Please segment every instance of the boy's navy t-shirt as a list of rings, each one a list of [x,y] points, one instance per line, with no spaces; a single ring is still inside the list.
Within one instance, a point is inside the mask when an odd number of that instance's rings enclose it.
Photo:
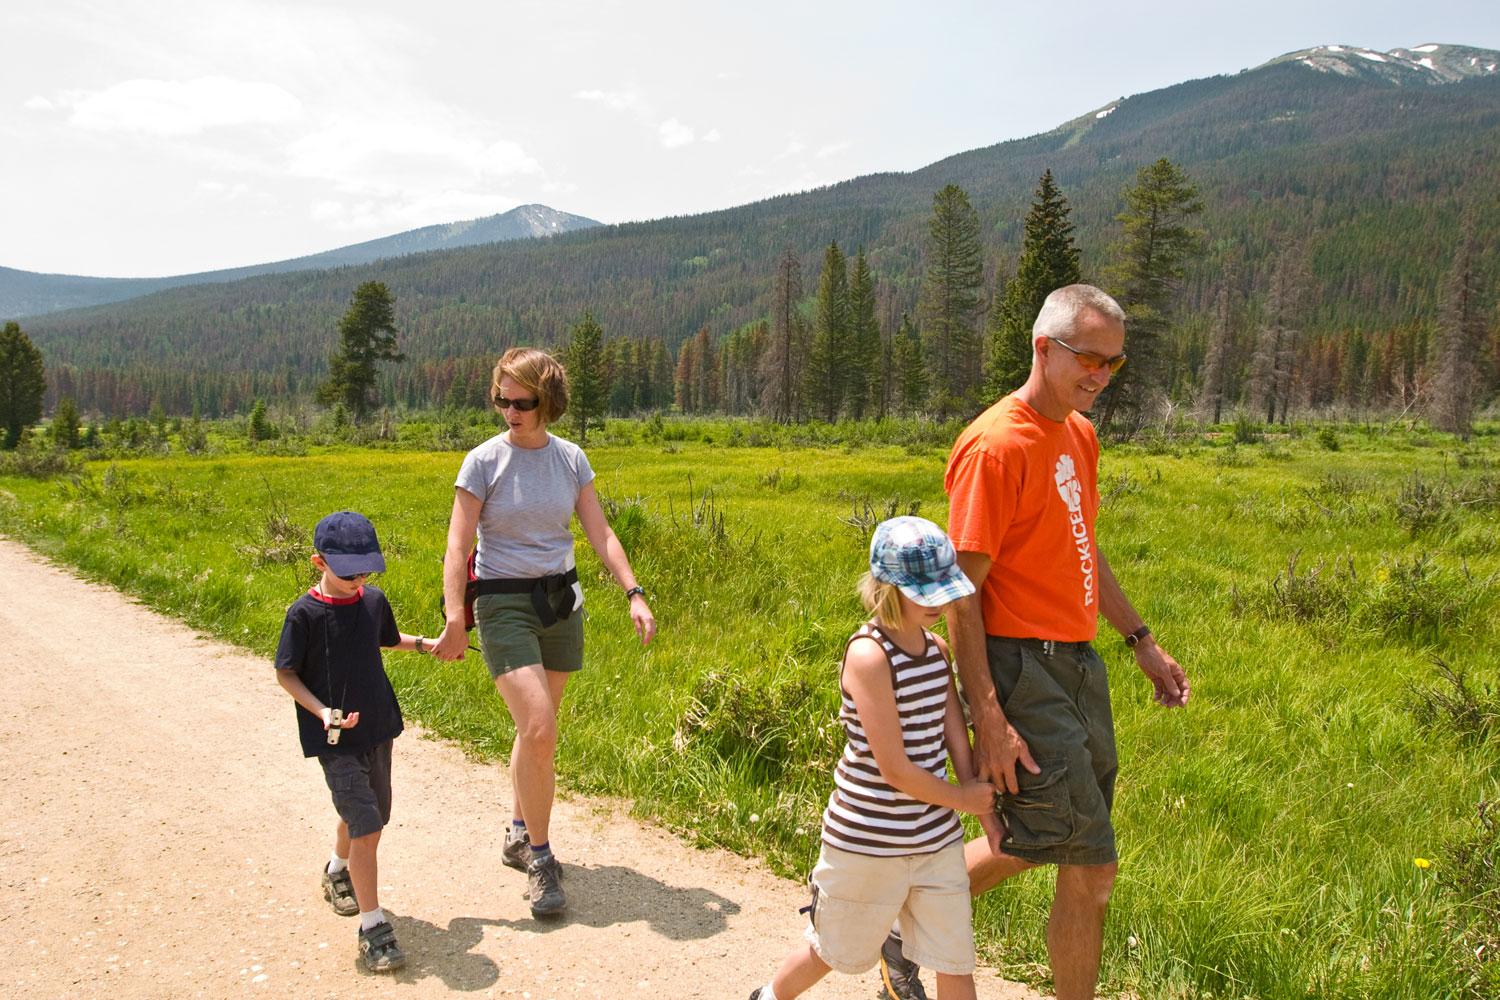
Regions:
[[[397,646],[401,636],[386,596],[378,588],[366,585],[352,598],[331,598],[311,589],[299,598],[287,611],[274,663],[277,669],[293,669],[316,697],[328,707],[361,714],[356,726],[343,732],[337,745],[328,745],[321,719],[294,703],[302,749],[306,757],[328,754],[351,754],[365,751],[399,735],[404,726],[396,696],[384,670],[381,647]]]

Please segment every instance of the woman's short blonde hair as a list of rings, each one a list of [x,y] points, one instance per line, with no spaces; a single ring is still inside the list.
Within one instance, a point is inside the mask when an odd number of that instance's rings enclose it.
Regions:
[[[890,628],[900,628],[903,623],[903,613],[900,590],[896,585],[880,581],[867,571],[859,582],[858,593],[865,608],[870,611],[878,624]]]
[[[491,403],[499,413],[499,407],[494,402],[500,395],[500,381],[507,376],[535,395],[539,401],[539,413],[543,423],[550,424],[561,418],[567,410],[569,399],[569,382],[563,365],[547,352],[533,348],[511,348],[499,359],[492,372]]]

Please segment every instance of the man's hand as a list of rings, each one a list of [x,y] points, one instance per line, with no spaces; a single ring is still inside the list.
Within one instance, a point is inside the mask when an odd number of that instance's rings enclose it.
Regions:
[[[442,632],[430,650],[434,657],[444,660],[463,660],[467,646],[467,639],[466,630],[463,623],[459,622],[447,622]]]
[[[1134,652],[1137,664],[1152,684],[1156,703],[1164,707],[1182,707],[1188,703],[1190,692],[1190,686],[1183,669],[1174,658],[1159,646],[1154,639],[1149,636],[1135,645]]]
[[[1019,791],[1016,773],[1017,761],[1033,774],[1040,774],[1040,769],[1034,760],[1025,741],[1008,722],[1002,720],[999,724],[981,725],[976,718],[974,755],[976,772],[979,778],[993,781],[997,790],[1013,794]]]

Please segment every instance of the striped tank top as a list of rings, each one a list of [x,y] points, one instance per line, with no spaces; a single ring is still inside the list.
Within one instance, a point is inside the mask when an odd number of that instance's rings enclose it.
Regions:
[[[846,748],[835,769],[835,785],[823,818],[822,841],[834,847],[863,855],[892,856],[932,853],[962,838],[963,830],[953,809],[917,800],[891,786],[882,778],[853,701],[844,685],[840,668],[841,718],[846,734]],[[924,630],[925,647],[919,656],[911,656],[896,646],[876,623],[865,623],[849,641],[868,636],[880,643],[889,664],[905,749],[909,760],[946,782],[947,753],[944,739],[943,724],[951,670],[934,637]]]

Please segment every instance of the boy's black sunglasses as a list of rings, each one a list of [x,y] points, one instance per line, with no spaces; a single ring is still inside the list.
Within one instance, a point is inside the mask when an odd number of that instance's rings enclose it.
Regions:
[[[339,575],[337,578],[344,582],[352,582],[372,575],[368,572],[363,572],[348,576]]]
[[[503,410],[507,408],[513,408],[520,412],[529,412],[536,409],[540,403],[539,398],[519,399],[509,399],[500,395],[493,396],[493,402],[497,410]]]

